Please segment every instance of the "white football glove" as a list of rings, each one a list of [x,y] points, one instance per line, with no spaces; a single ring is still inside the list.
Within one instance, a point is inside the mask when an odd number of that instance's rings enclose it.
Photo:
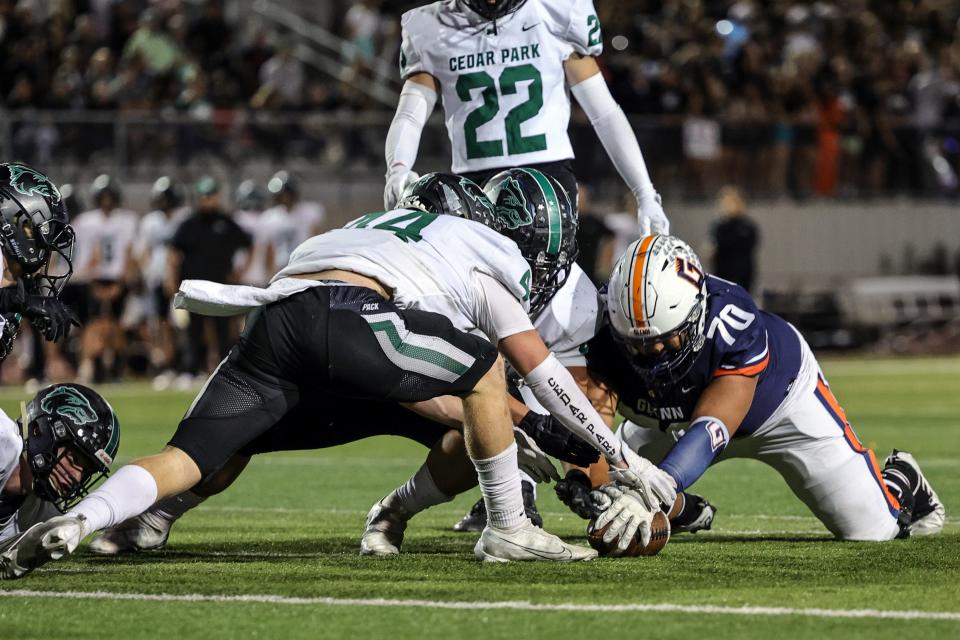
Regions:
[[[659,234],[668,235],[670,230],[670,223],[663,209],[660,195],[655,191],[648,191],[638,198],[638,218],[640,226],[641,235]]]
[[[538,483],[548,483],[552,480],[557,481],[561,480],[557,470],[551,461],[530,436],[520,429],[515,427],[514,432],[517,445],[518,463],[519,468],[525,472]]]
[[[612,481],[620,485],[636,490],[644,500],[648,509],[653,510],[659,509],[662,504],[669,510],[676,499],[676,483],[672,477],[648,460],[640,456],[627,446],[621,448],[624,462],[628,465],[626,469],[617,467],[611,464],[609,474]]]
[[[389,173],[386,178],[386,184],[384,194],[384,206],[387,211],[394,209],[399,201],[401,195],[407,186],[418,180],[420,176],[415,172],[407,170],[402,167],[398,167],[398,169]]]
[[[639,531],[642,545],[649,544],[651,537],[651,525],[655,512],[647,507],[644,497],[635,490],[626,487],[622,487],[610,483],[590,493],[595,505],[603,510],[596,520],[594,527],[600,529],[609,524],[609,528],[604,533],[602,540],[607,544],[617,541],[617,549],[609,555],[616,556],[621,555],[627,548],[637,532]]]

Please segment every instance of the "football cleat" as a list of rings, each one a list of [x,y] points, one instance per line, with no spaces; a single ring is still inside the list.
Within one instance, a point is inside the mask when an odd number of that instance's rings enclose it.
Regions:
[[[475,558],[484,562],[542,561],[563,562],[574,562],[594,559],[598,555],[595,550],[566,543],[558,537],[545,531],[527,519],[521,526],[512,531],[497,529],[488,526],[483,531],[474,549]]]
[[[471,508],[469,512],[458,522],[453,525],[453,530],[459,532],[482,532],[487,524],[487,514],[482,496]],[[526,515],[536,527],[543,527],[543,519],[537,509],[533,483],[526,481],[522,481],[521,486],[524,507]]]
[[[702,530],[710,530],[716,513],[717,509],[705,499],[699,496],[696,505],[700,510],[696,516],[691,522],[681,525],[676,525],[671,521],[672,534],[685,532],[690,533],[695,533]]]
[[[83,536],[83,518],[79,516],[64,516],[55,517],[43,522],[36,524],[20,535],[0,556],[0,579],[17,579],[52,560],[58,560],[72,553],[77,547]]]
[[[945,521],[945,508],[939,497],[928,482],[915,459],[911,454],[894,449],[885,461],[885,467],[900,462],[909,466],[915,471],[919,481],[919,485],[915,492],[915,503],[908,528],[911,536],[923,536],[934,535],[942,531]]]
[[[173,522],[149,511],[102,531],[91,541],[88,548],[93,553],[101,555],[115,555],[162,548],[167,542]]]
[[[483,498],[481,497],[471,508],[469,512],[458,522],[453,525],[453,530],[459,532],[481,532],[486,527],[487,521],[487,515]]]
[[[381,498],[368,513],[365,526],[365,530],[361,539],[360,554],[367,556],[393,556],[399,554],[408,520],[407,516],[400,510],[386,506]]]

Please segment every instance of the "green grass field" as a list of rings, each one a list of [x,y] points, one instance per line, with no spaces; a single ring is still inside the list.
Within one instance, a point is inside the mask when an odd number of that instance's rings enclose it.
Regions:
[[[167,550],[117,559],[101,559],[80,553],[20,581],[0,584],[0,638],[208,638],[439,637],[456,638],[609,636],[666,638],[841,637],[960,637],[960,519],[953,515],[960,499],[960,359],[893,360],[828,360],[823,366],[862,441],[884,457],[894,445],[915,454],[946,504],[949,524],[940,537],[875,544],[834,542],[773,471],[753,461],[730,461],[713,468],[694,488],[721,509],[711,532],[675,537],[657,558],[604,560],[570,566],[543,564],[484,566],[472,559],[473,535],[454,534],[449,527],[477,497],[471,493],[413,520],[400,558],[371,560],[357,555],[359,537],[368,507],[417,468],[425,453],[418,445],[398,439],[374,439],[333,450],[270,455],[254,461],[235,486],[186,516],[175,529]],[[143,385],[104,387],[122,422],[121,460],[157,450],[168,438],[193,395],[153,392]],[[564,510],[549,487],[541,484],[539,504],[549,530],[584,543],[584,522]],[[16,416],[19,390],[0,390],[0,407]],[[911,619],[888,619],[858,610],[919,612]],[[191,598],[150,599],[143,594],[195,595]],[[100,599],[65,592],[99,592]],[[605,610],[594,605],[634,605]]]

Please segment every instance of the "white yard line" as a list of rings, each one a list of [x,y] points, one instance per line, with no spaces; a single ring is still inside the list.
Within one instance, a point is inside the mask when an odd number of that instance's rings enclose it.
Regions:
[[[943,611],[801,608],[758,606],[731,606],[661,603],[597,604],[565,603],[535,603],[520,601],[497,601],[485,602],[424,600],[420,599],[306,597],[296,597],[266,594],[233,595],[215,594],[165,594],[58,591],[10,590],[0,592],[0,597],[113,600],[119,601],[171,602],[256,603],[261,604],[415,608],[461,610],[507,610],[549,612],[673,612],[714,615],[777,616],[799,616],[821,618],[950,621],[960,621],[960,612]]]

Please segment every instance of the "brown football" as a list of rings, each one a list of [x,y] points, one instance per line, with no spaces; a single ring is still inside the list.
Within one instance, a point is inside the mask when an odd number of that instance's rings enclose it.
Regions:
[[[639,533],[635,536],[621,557],[652,556],[658,554],[669,541],[671,530],[668,518],[662,511],[658,511],[654,516],[651,526],[651,541],[645,546],[641,545]],[[590,545],[599,552],[600,556],[605,556],[616,549],[616,540],[610,543],[604,542],[602,538],[607,527],[595,529],[595,519],[588,524],[587,531]]]

